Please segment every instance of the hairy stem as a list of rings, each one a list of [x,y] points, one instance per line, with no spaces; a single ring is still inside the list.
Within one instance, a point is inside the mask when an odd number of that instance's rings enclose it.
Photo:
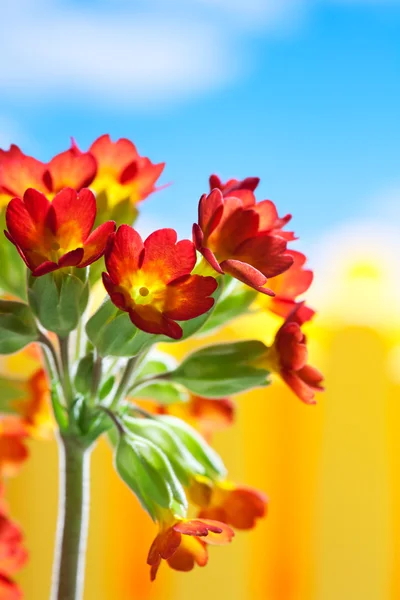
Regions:
[[[61,356],[62,372],[62,381],[65,397],[68,405],[72,404],[73,398],[73,391],[71,379],[70,375],[69,352],[69,335],[63,338],[59,337],[60,352]]]
[[[85,558],[89,510],[89,479],[90,451],[74,438],[65,436],[59,438],[60,472],[60,480],[58,525],[51,600],[81,600],[83,596]]]

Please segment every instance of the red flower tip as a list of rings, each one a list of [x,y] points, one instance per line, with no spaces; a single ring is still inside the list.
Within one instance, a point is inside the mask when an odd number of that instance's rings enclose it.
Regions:
[[[22,196],[27,188],[33,187],[45,193],[51,191],[46,181],[46,165],[32,157],[25,155],[16,145],[12,145],[8,151],[0,150],[0,205],[5,205],[13,196]]]
[[[154,164],[147,158],[139,155],[134,144],[130,140],[123,138],[113,142],[108,134],[98,138],[89,149],[89,153],[95,157],[98,167],[97,173],[92,185],[97,193],[105,192],[111,206],[129,198],[131,202],[136,203],[144,199],[156,190],[155,184],[159,178],[165,166],[165,163]]]
[[[315,404],[315,392],[324,390],[323,384],[323,375],[316,369],[307,364],[308,358],[308,354],[306,338],[301,329],[303,304],[299,302],[288,316],[276,335],[274,343],[267,353],[267,363],[269,368],[278,373],[300,399],[307,404]]]
[[[103,283],[113,302],[119,309],[128,312],[131,320],[139,329],[152,334],[163,334],[175,339],[182,338],[182,330],[176,321],[186,321],[197,317],[211,309],[215,300],[210,296],[218,286],[214,278],[191,274],[196,262],[196,255],[193,243],[188,240],[177,241],[177,233],[172,229],[162,229],[154,232],[143,242],[136,230],[127,225],[122,225],[109,242],[105,254],[107,273],[103,274]]]
[[[206,544],[219,545],[227,544],[232,540],[234,533],[230,527],[223,523],[208,519],[198,519],[186,520],[162,523],[160,532],[153,542],[149,552],[147,561],[151,568],[151,580],[155,579],[162,559],[166,560],[171,568],[181,571],[189,571],[196,565],[205,566],[208,560],[208,555]]]
[[[74,138],[71,141],[71,148],[57,155],[48,163],[46,176],[49,183],[50,189],[53,193],[57,193],[66,187],[70,187],[78,191],[90,185],[95,177],[97,170],[97,162],[94,156],[90,153],[85,153],[81,152],[76,144]]]
[[[61,268],[74,266],[82,268],[89,265],[102,256],[109,236],[115,229],[115,223],[111,221],[103,224],[91,233],[96,215],[96,202],[93,193],[87,189],[82,189],[79,194],[71,188],[65,188],[50,202],[42,192],[28,188],[22,199],[14,198],[9,204],[6,211],[7,237],[16,247],[27,265],[36,277]]]
[[[255,527],[256,521],[266,516],[268,500],[265,494],[260,491],[250,487],[236,485],[230,482],[215,482],[212,487],[210,495],[196,493],[196,489],[191,490],[191,498],[206,498],[205,504],[200,504],[201,509],[198,515],[200,519],[213,519],[227,524],[239,530],[246,530]],[[203,485],[201,481],[195,481],[192,486],[194,487]]]
[[[209,195],[202,195],[199,204],[199,221],[193,228],[193,239],[197,249],[217,272],[223,272],[232,276],[260,292],[269,295],[274,295],[273,291],[266,287],[267,280],[284,272],[293,264],[293,258],[286,250],[287,243],[281,230],[290,217],[279,219],[275,206],[269,200],[256,204],[252,190],[239,188],[237,192],[248,191],[252,196],[242,196],[235,191],[230,195],[226,195],[218,187],[213,189]]]

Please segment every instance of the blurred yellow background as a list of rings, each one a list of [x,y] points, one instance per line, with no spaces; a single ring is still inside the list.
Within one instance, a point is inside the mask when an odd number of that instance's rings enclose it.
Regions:
[[[239,533],[230,547],[211,549],[209,566],[186,573],[174,573],[164,565],[155,584],[150,584],[146,556],[156,528],[112,469],[111,453],[105,442],[94,450],[92,465],[92,495],[85,600],[191,600],[228,598],[234,600],[397,600],[400,596],[400,576],[397,566],[400,559],[400,439],[398,432],[400,417],[400,331],[399,288],[393,278],[390,236],[385,247],[378,248],[376,235],[357,243],[358,253],[345,252],[350,240],[337,236],[341,252],[323,260],[325,272],[317,272],[313,296],[320,312],[308,329],[311,361],[326,374],[326,393],[319,395],[317,406],[305,406],[279,381],[267,390],[257,390],[239,397],[237,423],[228,431],[217,434],[214,443],[228,465],[231,479],[253,485],[267,492],[270,500],[269,516],[252,531]],[[10,482],[8,492],[13,515],[23,526],[31,558],[20,578],[28,600],[48,599],[57,506],[57,450],[55,442],[35,442],[31,444],[32,456],[19,476]],[[272,318],[260,314],[243,319],[219,334],[218,339],[258,337],[270,341]],[[205,340],[175,345],[178,356]],[[14,359],[9,366],[19,369]]]

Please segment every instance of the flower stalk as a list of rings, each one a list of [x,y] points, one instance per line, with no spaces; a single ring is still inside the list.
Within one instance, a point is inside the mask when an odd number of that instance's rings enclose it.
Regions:
[[[60,467],[58,529],[57,534],[51,600],[81,600],[83,597],[85,560],[88,528],[90,484],[89,478],[90,460],[90,449],[82,445],[81,441],[67,435],[59,437],[59,463]]]

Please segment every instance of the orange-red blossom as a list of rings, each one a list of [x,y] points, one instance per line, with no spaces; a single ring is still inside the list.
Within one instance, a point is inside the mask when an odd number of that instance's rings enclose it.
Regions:
[[[115,229],[115,223],[110,220],[91,232],[96,216],[96,199],[89,189],[82,189],[79,194],[73,188],[65,188],[50,202],[44,194],[34,189],[28,189],[22,198],[15,198],[8,204],[6,213],[7,237],[15,245],[24,261],[35,277],[66,267],[87,267],[103,255],[108,237]]]
[[[147,561],[151,568],[151,580],[155,579],[162,560],[166,560],[170,567],[179,571],[191,571],[195,565],[204,566],[208,563],[207,544],[214,545],[223,545],[229,543],[235,534],[230,527],[223,523],[208,519],[178,519],[169,514],[160,520],[160,531],[151,545]]]
[[[315,404],[315,393],[323,390],[323,375],[315,368],[308,364],[308,351],[306,338],[301,328],[301,320],[298,316],[303,308],[301,303],[294,308],[278,331],[273,344],[262,358],[258,359],[263,366],[278,374],[301,400],[307,404]]]
[[[156,334],[164,334],[175,339],[181,338],[183,334],[182,327],[175,321],[186,321],[199,316],[211,309],[215,301],[211,296],[218,286],[214,278],[191,274],[196,262],[195,248],[190,240],[177,241],[177,233],[172,229],[163,229],[155,231],[143,242],[137,231],[128,225],[122,225],[115,234],[110,237],[105,256],[106,266],[108,273],[103,273],[103,281],[113,303],[120,309],[128,313],[133,324],[145,332]]]

